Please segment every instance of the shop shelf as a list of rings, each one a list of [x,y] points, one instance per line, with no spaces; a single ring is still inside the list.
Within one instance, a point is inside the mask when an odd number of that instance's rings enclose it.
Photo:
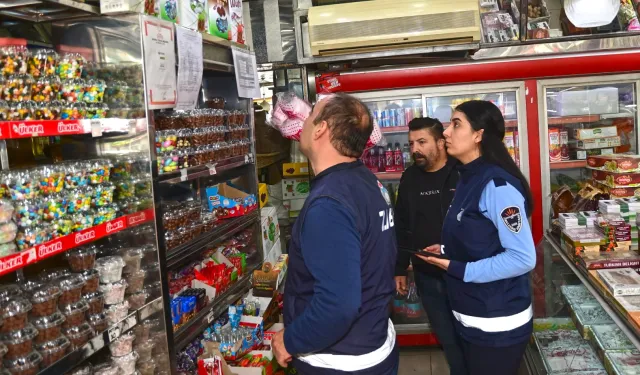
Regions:
[[[376,177],[380,180],[400,180],[401,177],[403,172],[377,172],[379,173],[375,173]]]
[[[634,322],[630,320],[627,314],[616,302],[612,295],[606,290],[602,284],[591,275],[587,269],[571,260],[569,256],[563,249],[554,237],[549,234],[545,234],[545,239],[557,254],[564,260],[567,265],[596,299],[603,308],[610,316],[614,322],[625,334],[636,347],[640,348],[640,328]]]
[[[550,162],[550,169],[567,169],[582,168],[586,168],[587,164],[586,160],[574,160],[574,161],[552,162]]]
[[[192,318],[183,325],[175,332],[174,337],[175,351],[180,350],[190,343],[206,329],[217,318],[228,309],[228,306],[244,296],[251,286],[251,276],[253,272],[261,267],[261,263],[251,267],[247,267],[247,273],[224,292],[218,296]]]
[[[245,215],[231,219],[222,220],[211,232],[204,233],[187,243],[180,245],[173,249],[169,250],[167,257],[167,267],[170,268],[180,264],[183,260],[200,253],[205,246],[210,246],[221,241],[246,228],[255,223],[260,217],[260,210],[255,210]]]
[[[382,127],[380,128],[382,133],[385,134],[403,133],[408,132],[409,129],[408,126],[398,126],[396,127]]]
[[[601,120],[600,115],[582,115],[580,116],[573,116],[551,117],[548,118],[548,125],[557,125],[572,124],[579,123],[596,122]]]
[[[0,276],[16,271],[36,262],[67,251],[74,248],[97,240],[128,228],[142,224],[151,221],[154,217],[154,211],[152,208],[132,214],[126,215],[102,224],[77,232],[69,234],[14,254],[8,255],[0,258]]]
[[[180,170],[173,173],[159,175],[158,180],[164,183],[176,183],[193,180],[203,177],[211,176],[249,164],[252,164],[254,159],[253,154],[248,154],[223,160],[218,162],[195,167]]]
[[[112,342],[131,329],[140,322],[144,320],[148,317],[162,310],[163,306],[161,296],[137,310],[132,312],[123,320],[113,325],[105,331],[100,333],[87,343],[81,347],[77,348],[55,363],[39,372],[38,375],[56,375],[68,373],[80,363],[110,344]]]
[[[12,139],[27,138],[43,136],[57,136],[87,134],[91,134],[94,136],[99,136],[103,133],[117,132],[118,133],[127,133],[132,129],[146,128],[146,119],[127,119],[107,118],[109,119],[57,120],[52,120],[8,121],[0,121],[0,139]]]

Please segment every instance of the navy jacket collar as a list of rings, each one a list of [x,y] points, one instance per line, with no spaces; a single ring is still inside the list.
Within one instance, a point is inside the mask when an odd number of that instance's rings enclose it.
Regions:
[[[347,169],[351,169],[359,167],[364,165],[361,160],[357,160],[353,162],[341,163],[337,164],[323,171],[312,179],[311,183],[312,185],[319,182],[322,178],[334,172],[335,172]]]

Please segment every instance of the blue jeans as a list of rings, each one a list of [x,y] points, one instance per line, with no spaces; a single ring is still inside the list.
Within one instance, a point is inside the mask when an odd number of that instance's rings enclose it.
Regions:
[[[441,277],[418,271],[414,272],[416,286],[426,313],[432,328],[443,347],[444,353],[449,365],[451,375],[468,375],[467,365],[465,359],[463,349],[462,340],[456,331],[454,325],[454,319],[451,308],[449,304],[445,281]]]

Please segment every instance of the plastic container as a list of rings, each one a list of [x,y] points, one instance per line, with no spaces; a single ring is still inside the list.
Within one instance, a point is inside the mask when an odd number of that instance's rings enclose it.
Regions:
[[[126,355],[132,352],[133,348],[133,343],[136,338],[135,334],[132,332],[127,332],[111,343],[109,344],[109,348],[112,356],[117,357],[121,357]]]
[[[127,317],[129,309],[128,301],[124,301],[123,303],[110,306],[105,311],[109,325],[112,325],[119,322],[123,320]]]
[[[87,315],[93,315],[102,313],[104,311],[105,297],[104,293],[101,291],[97,291],[85,295],[81,298],[88,303],[89,307],[87,311]]]
[[[65,268],[52,268],[54,269],[49,269],[42,271],[39,275],[39,280],[44,284],[46,284],[60,279],[71,274],[69,270]]]
[[[89,316],[88,320],[90,325],[91,325],[95,332],[99,333],[104,331],[108,329],[109,326],[106,314],[104,313],[100,313],[102,314],[98,314]]]
[[[125,266],[123,270],[123,274],[129,274],[137,272],[141,269],[141,264],[143,256],[141,249],[131,248],[121,250],[119,254],[122,258],[125,263]]]
[[[22,329],[27,325],[27,317],[28,313],[32,308],[32,304],[27,300],[21,297],[17,297],[8,301],[4,301],[0,306],[0,313],[4,321],[4,322],[0,331],[4,333]]]
[[[111,363],[104,363],[94,367],[93,372],[94,375],[119,375],[120,371],[119,367],[115,364]]]
[[[134,294],[141,291],[143,289],[146,276],[146,270],[139,270],[139,271],[125,275],[125,279],[128,285],[126,291],[127,294]]]
[[[155,341],[148,339],[148,330],[147,333],[147,339],[142,340],[142,338],[137,336],[136,341],[135,349],[139,356],[139,361],[144,362],[148,361],[152,359],[152,353],[155,346]],[[139,325],[135,327],[142,327],[142,325]],[[134,329],[134,333],[138,331]]]
[[[40,343],[52,340],[60,336],[62,331],[62,326],[66,319],[64,315],[60,311],[56,311],[51,315],[37,318],[32,321],[33,326],[38,330],[39,334],[35,339],[35,343]]]
[[[33,340],[38,334],[38,330],[31,325],[27,325],[22,329],[3,334],[0,338],[0,340],[6,346],[8,350],[5,356],[5,358],[10,360],[28,355],[32,351]]]
[[[140,363],[139,363],[137,368],[140,374],[141,375],[154,375],[156,367],[156,362],[152,359],[148,359],[144,361],[140,360]]]
[[[94,332],[91,326],[87,323],[80,324],[82,325],[69,328],[64,331],[64,333],[69,339],[72,345],[72,347],[77,348],[82,346],[88,342],[92,337]]]
[[[2,257],[16,253],[18,250],[18,248],[15,243],[11,242],[3,244],[0,244],[0,257]]]
[[[71,344],[70,340],[64,336],[61,335],[55,339],[45,342],[36,345],[35,348],[38,353],[40,353],[43,359],[41,366],[42,368],[46,368],[59,360],[64,357],[67,351]]]
[[[112,360],[115,365],[119,367],[121,375],[133,375],[136,370],[136,363],[138,359],[138,355],[135,351],[120,357],[112,357]]]
[[[118,304],[124,301],[124,297],[127,285],[127,283],[124,279],[114,283],[106,284],[100,284],[99,290],[104,293],[104,300],[105,304],[110,305]]]
[[[141,248],[141,250],[143,253],[143,262],[144,264],[148,263],[157,262],[158,260],[158,254],[155,245],[151,244],[143,244]]]
[[[9,222],[2,224],[0,224],[0,244],[3,243],[7,243],[11,242],[15,239],[17,232],[18,228],[16,224],[14,222],[10,221]]]
[[[22,290],[19,285],[13,284],[8,284],[0,286],[0,300],[4,300],[22,296]]]
[[[18,285],[20,286],[18,287],[23,291],[21,292],[26,293],[30,294],[44,285],[46,285],[41,282],[36,280],[28,280]],[[6,298],[0,297],[0,299],[4,299]]]
[[[10,360],[4,360],[4,366],[9,370],[12,375],[36,375],[39,370],[39,366],[43,359],[41,355],[36,351],[32,351],[26,356]]]
[[[67,320],[63,324],[63,328],[66,329],[73,327],[79,326],[85,323],[85,313],[89,308],[89,304],[83,300],[78,301],[78,302],[65,306],[61,309]]]
[[[146,303],[148,299],[149,295],[148,293],[144,291],[140,291],[140,292],[132,294],[131,294],[126,297],[130,307],[133,310],[137,310],[143,307]]]
[[[97,249],[95,245],[91,245],[74,249],[65,253],[66,258],[69,263],[70,269],[74,272],[80,272],[94,268],[96,259]]]
[[[82,289],[82,295],[92,293],[98,291],[99,286],[100,282],[100,274],[98,270],[94,269],[88,269],[90,270],[82,271],[81,275],[86,283]]]
[[[122,272],[125,264],[121,256],[108,256],[107,257],[101,258],[96,261],[96,268],[100,273],[100,283],[106,284],[113,283],[119,281],[122,277]]]
[[[4,199],[0,199],[0,223],[6,223],[10,221],[11,221],[12,217],[13,217],[14,207],[12,203],[8,200]]]
[[[0,343],[0,367],[2,363],[4,357],[8,351],[8,349],[5,344]],[[2,374],[1,372],[0,374]]]
[[[30,314],[34,317],[41,317],[53,315],[57,310],[58,300],[62,293],[60,287],[54,284],[47,284],[34,291],[31,297],[32,309]]]
[[[149,299],[153,300],[153,299],[161,297],[162,293],[161,281],[157,281],[148,285],[147,287],[143,288],[143,291],[147,293]],[[160,272],[156,271],[154,271],[158,273]]]
[[[59,305],[68,305],[80,301],[82,293],[83,288],[86,283],[85,279],[79,274],[70,274],[70,275],[63,277],[59,279],[59,285],[62,292],[59,301]]]

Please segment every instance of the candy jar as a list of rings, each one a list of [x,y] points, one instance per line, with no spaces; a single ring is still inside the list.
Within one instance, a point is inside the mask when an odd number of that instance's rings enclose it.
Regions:
[[[56,193],[42,198],[41,201],[42,216],[43,220],[48,221],[52,221],[57,220],[65,216],[67,212],[68,204],[67,197],[60,193]]]
[[[4,86],[3,99],[20,102],[18,101],[27,101],[31,100],[31,90],[34,82],[32,77],[28,75],[24,74],[17,74],[9,77],[6,81]]]
[[[81,186],[69,192],[67,197],[68,201],[68,212],[70,213],[87,212],[91,207],[91,203],[93,196],[93,188],[89,186]]]
[[[72,53],[66,53],[62,58],[59,63],[57,68],[57,72],[58,76],[62,79],[73,78],[81,78],[85,60],[81,55]]]
[[[85,212],[73,214],[72,219],[72,230],[75,232],[87,229],[93,226],[94,220],[94,214],[90,211]]]
[[[116,218],[116,211],[114,207],[108,206],[98,207],[94,212],[94,226],[110,221]]]
[[[104,80],[93,79],[88,81],[87,80],[84,90],[83,101],[87,103],[98,103],[103,101],[105,90],[106,86]]]
[[[52,230],[51,234],[53,239],[70,234],[73,230],[74,224],[73,220],[67,215],[66,217],[52,222],[51,226]]]
[[[130,178],[131,176],[133,165],[135,161],[135,156],[128,156],[123,158],[118,159],[113,162],[113,166],[111,170],[111,177],[115,179]]]
[[[128,89],[127,83],[120,81],[118,82],[110,82],[105,92],[105,99],[109,105],[114,105],[123,104],[126,102],[126,98]]]
[[[69,163],[64,166],[65,174],[64,185],[65,189],[75,189],[81,187],[87,186],[89,181],[88,180],[87,172],[83,163],[77,162]]]
[[[36,169],[39,177],[40,191],[46,195],[60,192],[63,188],[66,175],[64,166],[58,165],[48,165]]]
[[[42,243],[49,241],[51,238],[51,231],[49,226],[43,223],[44,224],[39,224],[32,227],[25,227],[19,229],[15,239],[16,244],[19,250],[24,250]]]
[[[51,110],[51,103],[40,102],[34,104],[33,117],[36,120],[55,120],[59,114],[57,114]]]
[[[14,121],[33,120],[36,104],[36,103],[32,101],[25,102],[10,102],[10,106],[8,120]]]
[[[14,171],[7,174],[3,175],[5,179],[3,183],[5,183],[8,189],[9,194],[12,200],[17,201],[28,199],[32,199],[40,195],[39,184],[40,174],[36,169],[31,171]]]
[[[16,224],[12,221],[2,224],[0,224],[0,244],[3,244],[11,242],[15,239],[18,228]]]
[[[64,101],[72,103],[82,101],[84,91],[85,81],[81,79],[66,79],[62,81],[60,94],[60,98]]]
[[[108,112],[108,107],[106,104],[102,103],[90,103],[87,107],[85,118],[88,119],[99,119],[106,118],[107,110]]]
[[[47,103],[48,109],[50,112],[50,116],[54,119],[56,120],[61,119],[61,112],[63,107],[63,103],[61,101],[57,100],[49,103]]]
[[[115,195],[116,199],[121,200],[130,198],[134,197],[135,193],[135,185],[132,178],[126,178],[125,179],[119,180],[115,183],[116,187],[115,191]]]
[[[2,100],[0,100],[0,121],[4,121],[8,120],[10,108],[8,103],[6,101]],[[1,76],[0,79],[2,79]]]
[[[31,91],[31,95],[33,100],[37,102],[50,102],[57,99],[61,88],[61,83],[58,77],[41,77],[32,84]]]
[[[3,47],[0,51],[0,67],[3,75],[7,76],[15,74],[27,73],[27,60],[29,55],[25,46],[9,46],[7,47]]]
[[[115,187],[113,183],[109,182],[104,182],[104,183],[93,186],[93,197],[91,203],[92,207],[102,207],[111,204],[113,200],[114,192]]]
[[[108,182],[110,178],[110,171],[112,167],[112,163],[107,159],[97,159],[90,161],[88,172],[89,170],[89,182],[93,185],[100,184],[104,182]]]
[[[28,73],[37,78],[44,76],[50,76],[54,75],[58,62],[59,56],[54,50],[46,49],[36,51],[29,56],[28,63]]]
[[[133,182],[135,189],[135,197],[149,197],[151,194],[151,174],[144,174],[135,177]]]

